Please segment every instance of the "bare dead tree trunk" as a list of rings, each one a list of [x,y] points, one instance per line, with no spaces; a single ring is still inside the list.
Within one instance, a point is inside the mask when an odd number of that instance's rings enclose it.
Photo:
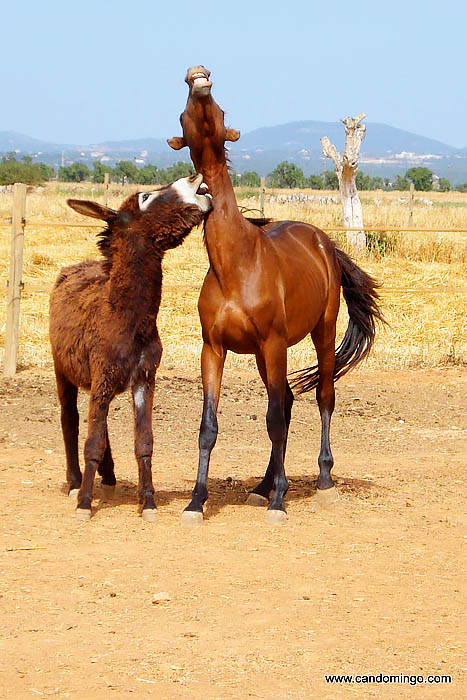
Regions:
[[[350,117],[341,120],[345,127],[346,137],[344,155],[340,154],[327,136],[321,138],[322,149],[324,156],[333,160],[338,178],[345,227],[357,229],[363,226],[363,220],[361,204],[356,185],[356,176],[361,143],[365,135],[366,125],[360,123],[367,116],[364,112],[354,118]],[[364,231],[347,231],[347,241],[357,253],[364,253],[366,249],[366,239]]]

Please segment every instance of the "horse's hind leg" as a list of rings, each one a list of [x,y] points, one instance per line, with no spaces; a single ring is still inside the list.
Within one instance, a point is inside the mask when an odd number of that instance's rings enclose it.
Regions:
[[[66,476],[69,489],[69,493],[80,488],[82,477],[79,466],[78,445],[79,421],[79,416],[77,408],[77,400],[78,388],[64,377],[60,372],[56,371],[56,380],[58,397],[61,405],[61,424],[65,448],[66,458]]]
[[[335,404],[334,370],[335,364],[335,318],[327,319],[325,314],[313,331],[311,335],[317,354],[319,378],[316,394],[321,418],[321,446],[318,459],[319,473],[317,484],[317,495],[324,501],[336,501],[337,495],[331,475],[331,470],[334,463],[330,445],[330,429],[331,419]]]
[[[274,483],[274,464],[273,451],[272,449],[269,461],[264,477],[261,482],[252,490],[247,499],[247,504],[257,506],[266,506]],[[284,445],[284,460],[286,450],[288,433],[291,417],[292,406],[294,401],[294,396],[288,382],[286,380],[286,390],[284,402],[284,413],[286,424],[286,435]],[[262,356],[257,356],[257,364],[262,380],[267,388],[266,370]]]
[[[114,470],[114,462],[112,456],[108,432],[108,428],[106,426],[106,446],[104,456],[98,468],[98,473],[102,478],[102,482],[101,482],[103,486],[115,486],[116,480]]]

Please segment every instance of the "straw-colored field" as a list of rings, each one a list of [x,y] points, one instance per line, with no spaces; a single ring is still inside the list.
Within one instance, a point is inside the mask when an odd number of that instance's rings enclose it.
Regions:
[[[369,361],[369,367],[412,368],[467,364],[467,233],[418,233],[396,234],[372,234],[374,249],[368,258],[359,262],[381,281],[384,310],[389,326],[381,330]],[[48,343],[48,290],[61,267],[98,254],[95,246],[96,228],[69,228],[35,227],[34,223],[48,221],[79,222],[79,217],[66,206],[66,196],[103,199],[102,187],[95,185],[69,185],[53,183],[44,188],[36,188],[27,196],[27,218],[30,223],[26,229],[23,279],[25,286],[21,306],[20,344],[18,361],[20,367],[47,366],[51,361]],[[182,247],[169,253],[165,258],[163,298],[158,324],[164,346],[163,367],[170,369],[194,369],[199,366],[200,334],[196,305],[198,293],[208,264],[200,230],[196,230]],[[424,228],[467,228],[467,193],[428,193],[416,194],[412,226]],[[408,225],[408,193],[378,191],[361,193],[366,226],[397,227]],[[275,218],[307,221],[325,229],[342,225],[341,204],[316,201],[286,203],[271,202],[266,195],[265,213]],[[311,341],[307,339],[289,351],[290,369],[308,365],[314,358]],[[10,235],[9,227],[0,228],[0,276],[2,287],[6,289]],[[0,221],[11,216],[12,194],[1,193],[0,198]],[[109,205],[117,207],[131,188],[116,188],[110,192]],[[0,352],[3,353],[6,294],[2,294],[0,315]],[[259,206],[253,192],[238,192],[239,203],[251,207]],[[229,362],[239,368],[250,366],[253,360],[249,357],[231,356]],[[345,303],[340,316],[339,331],[343,331],[347,323]],[[336,192],[308,192],[309,195],[338,197]],[[345,249],[344,234],[332,234]]]

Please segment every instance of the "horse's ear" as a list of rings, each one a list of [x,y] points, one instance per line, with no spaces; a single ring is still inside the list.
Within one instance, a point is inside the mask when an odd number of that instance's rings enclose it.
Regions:
[[[185,137],[174,137],[172,138],[167,140],[168,145],[173,149],[175,150],[179,150],[186,146],[187,146],[187,144],[184,138]]]
[[[237,130],[231,128],[227,128],[226,131],[225,139],[226,141],[235,142],[240,138],[240,132]]]
[[[80,214],[105,221],[108,223],[112,222],[117,216],[118,212],[95,202],[83,200],[68,199],[67,202],[70,207]]]

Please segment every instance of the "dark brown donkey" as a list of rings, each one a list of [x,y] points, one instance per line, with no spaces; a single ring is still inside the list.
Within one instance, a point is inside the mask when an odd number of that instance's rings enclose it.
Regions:
[[[90,201],[68,200],[68,204],[79,213],[105,221],[107,225],[98,244],[104,257],[99,261],[86,261],[61,270],[51,295],[50,304],[50,337],[61,409],[61,421],[65,446],[70,496],[77,498],[77,518],[85,520],[90,518],[95,471],[102,475],[102,484],[112,486],[116,483],[107,427],[108,406],[114,397],[130,386],[133,398],[135,423],[135,451],[139,473],[138,497],[143,519],[153,522],[156,514],[151,466],[153,445],[152,424],[152,409],[156,369],[160,361],[162,350],[156,324],[161,297],[162,272],[161,263],[166,250],[180,245],[193,227],[201,222],[212,204],[200,174],[178,181],[157,191],[134,194],[125,199],[118,212]],[[85,465],[83,479],[79,468],[77,392],[79,387],[90,391],[88,434],[84,450]]]
[[[337,494],[330,474],[333,462],[330,446],[330,423],[335,401],[334,381],[354,366],[368,354],[374,338],[376,320],[381,319],[375,281],[364,272],[317,227],[293,221],[274,222],[258,228],[240,215],[226,164],[225,142],[239,139],[239,132],[224,127],[224,114],[211,96],[210,72],[201,65],[187,70],[189,94],[185,110],[180,119],[184,137],[169,139],[169,145],[176,150],[188,145],[195,168],[202,173],[213,199],[213,209],[205,223],[205,237],[210,264],[199,298],[199,310],[203,332],[202,369],[204,400],[199,439],[200,454],[197,480],[190,503],[182,516],[185,523],[202,523],[203,505],[208,496],[207,481],[210,454],[217,438],[217,408],[224,363],[227,351],[254,354],[260,374],[268,392],[267,428],[272,445],[271,457],[264,478],[249,497],[248,503],[265,504],[273,491],[267,514],[268,522],[282,522],[287,518],[283,499],[288,487],[284,469],[284,460],[288,430],[294,396],[287,380],[287,348],[297,343],[310,333],[316,349],[318,364],[299,373],[292,384],[301,392],[316,388],[322,424],[318,491],[325,500],[332,500]],[[335,350],[336,321],[338,316],[341,285],[350,316],[348,327],[340,346]]]

